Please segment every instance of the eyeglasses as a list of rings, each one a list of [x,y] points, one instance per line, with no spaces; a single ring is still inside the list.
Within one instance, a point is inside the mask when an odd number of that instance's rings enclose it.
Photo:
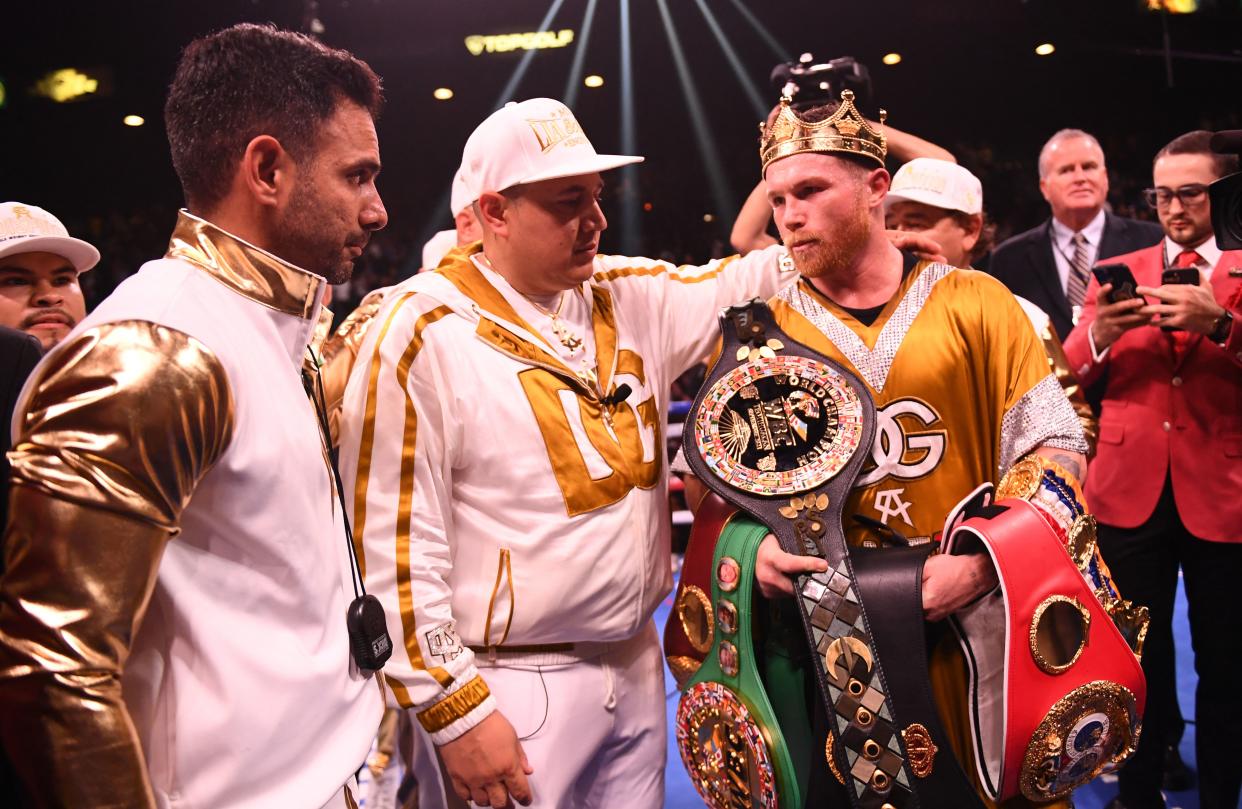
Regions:
[[[1208,186],[1203,184],[1190,184],[1174,189],[1170,189],[1166,187],[1151,188],[1144,190],[1143,194],[1146,201],[1152,208],[1167,208],[1175,195],[1184,207],[1199,205],[1206,200]]]

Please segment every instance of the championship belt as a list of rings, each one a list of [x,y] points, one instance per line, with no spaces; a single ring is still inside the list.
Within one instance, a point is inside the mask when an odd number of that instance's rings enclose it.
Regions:
[[[768,532],[767,527],[735,511],[720,533],[711,562],[712,579],[705,592],[692,584],[680,591],[675,609],[691,643],[708,653],[684,687],[676,718],[677,745],[684,765],[703,801],[712,809],[802,807],[812,750],[811,733],[801,668],[783,665],[777,656],[756,655],[753,614],[755,558],[759,544]]]
[[[695,402],[682,439],[692,471],[721,497],[749,513],[775,535],[785,552],[825,559],[828,571],[795,578],[798,607],[820,697],[833,727],[826,753],[828,766],[842,782],[855,809],[897,809],[921,805],[914,780],[924,775],[912,771],[909,731],[914,730],[920,762],[935,754],[929,738],[918,729],[901,723],[881,661],[872,621],[866,612],[841,527],[842,510],[875,438],[875,403],[863,383],[838,364],[793,341],[778,328],[767,306],[757,300],[722,313],[723,348]],[[730,699],[728,687],[703,683],[710,656],[682,696],[687,711],[712,699],[723,705]],[[678,736],[683,758],[689,763],[713,755],[712,740],[679,721]],[[713,809],[749,806],[773,807],[776,799],[741,802],[703,789],[699,791]],[[733,557],[718,561],[713,590],[728,578],[740,585],[741,567]],[[975,795],[971,789],[956,803],[925,801],[926,805],[970,806]]]
[[[1004,477],[994,497],[991,483],[980,487],[950,514],[943,535],[943,553],[988,553],[998,574],[999,588],[950,618],[968,660],[970,725],[980,780],[990,798],[999,802],[1020,794],[1037,803],[1058,799],[1132,755],[1139,737],[1146,685],[1139,661],[1148,621],[1147,611],[1120,598],[1095,547],[1095,519],[1086,514],[1068,477],[1052,463],[1028,456]]]

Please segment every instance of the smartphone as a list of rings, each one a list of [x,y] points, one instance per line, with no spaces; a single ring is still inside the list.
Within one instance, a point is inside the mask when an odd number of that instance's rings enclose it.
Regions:
[[[1187,268],[1170,268],[1163,270],[1161,278],[1162,285],[1180,284],[1199,285],[1199,271],[1193,267]],[[1161,330],[1167,332],[1178,332],[1183,330],[1179,328],[1161,325]]]
[[[1127,265],[1119,263],[1099,265],[1092,268],[1092,272],[1100,285],[1111,284],[1112,288],[1108,295],[1109,302],[1114,303],[1139,297],[1136,291],[1137,283],[1131,271]]]
[[[1183,284],[1198,285],[1200,276],[1198,270],[1193,267],[1188,268],[1175,268],[1165,269],[1162,273],[1161,280],[1162,284]]]

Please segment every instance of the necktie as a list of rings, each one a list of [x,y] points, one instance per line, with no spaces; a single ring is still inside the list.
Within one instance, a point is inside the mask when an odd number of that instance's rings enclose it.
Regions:
[[[1186,249],[1181,252],[1176,258],[1173,264],[1174,268],[1182,269],[1195,267],[1202,261],[1202,257],[1194,250]]]
[[[1172,266],[1176,269],[1184,269],[1196,267],[1202,259],[1196,251],[1187,249],[1178,254]],[[1168,333],[1173,341],[1175,359],[1180,360],[1187,350],[1191,334],[1183,330]]]
[[[1076,312],[1081,308],[1085,295],[1090,264],[1087,253],[1087,241],[1081,232],[1076,232],[1072,238],[1074,248],[1069,275],[1067,281],[1066,296],[1072,310]]]

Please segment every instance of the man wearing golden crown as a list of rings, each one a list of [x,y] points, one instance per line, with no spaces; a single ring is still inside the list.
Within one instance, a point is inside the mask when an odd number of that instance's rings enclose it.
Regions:
[[[903,255],[884,235],[884,201],[891,177],[884,168],[885,136],[859,115],[847,90],[838,108],[816,107],[799,116],[786,103],[764,130],[761,147],[762,168],[776,224],[801,278],[770,301],[775,321],[791,337],[847,367],[864,380],[878,407],[878,428],[872,455],[843,512],[863,519],[844,526],[849,544],[876,547],[902,536],[911,546],[931,543],[956,503],[981,483],[996,480],[1025,458],[1069,484],[1079,504],[1087,446],[1072,407],[1049,369],[1039,341],[1014,297],[989,275]],[[922,587],[926,621],[938,623],[997,587],[997,575],[987,554],[932,555],[925,564]],[[947,632],[939,631],[931,647],[930,673],[936,700],[956,754],[982,797],[967,718],[967,678],[964,660]],[[770,535],[759,549],[756,577],[765,596],[792,593],[790,574],[799,570],[807,558],[785,554]],[[812,796],[829,794],[836,786],[831,775],[812,778]],[[1028,805],[1019,797],[1002,805]]]

